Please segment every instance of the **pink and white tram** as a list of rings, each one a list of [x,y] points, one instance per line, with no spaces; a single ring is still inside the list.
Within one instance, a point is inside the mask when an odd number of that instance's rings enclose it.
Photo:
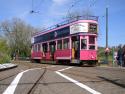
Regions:
[[[58,24],[53,27],[45,29],[45,32],[41,32],[37,33],[32,36],[32,45],[31,58],[32,60],[40,62],[41,61],[45,62],[50,61],[54,61],[57,63],[73,63],[82,64],[95,65],[97,61],[97,40],[98,22],[98,17],[93,16],[85,18],[86,17],[78,17],[73,19],[69,21],[64,22],[60,24]]]

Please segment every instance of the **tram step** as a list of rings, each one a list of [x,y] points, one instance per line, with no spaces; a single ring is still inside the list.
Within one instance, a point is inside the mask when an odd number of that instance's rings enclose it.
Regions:
[[[71,63],[74,63],[79,64],[81,62],[77,59],[72,59]]]

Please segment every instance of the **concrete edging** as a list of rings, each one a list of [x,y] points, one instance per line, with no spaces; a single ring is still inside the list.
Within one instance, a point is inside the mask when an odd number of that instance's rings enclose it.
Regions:
[[[7,63],[5,64],[0,64],[0,71],[4,71],[5,70],[14,68],[18,66],[17,64]]]

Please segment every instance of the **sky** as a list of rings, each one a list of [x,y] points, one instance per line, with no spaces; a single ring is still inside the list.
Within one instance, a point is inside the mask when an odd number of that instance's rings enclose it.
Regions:
[[[14,18],[19,18],[23,20],[27,23],[35,27],[36,28],[50,27],[51,26],[61,22],[65,20],[67,14],[72,12],[75,11],[82,13],[83,12],[86,10],[87,10],[91,11],[92,15],[99,16],[98,24],[99,22],[98,41],[98,45],[101,46],[105,47],[105,40],[106,17],[106,13],[105,11],[107,6],[109,11],[108,14],[109,14],[108,19],[108,24],[109,30],[108,28],[109,34],[108,42],[109,46],[116,46],[120,44],[125,44],[125,27],[124,29],[125,23],[125,0],[0,0],[0,23],[6,20],[11,20]],[[35,13],[31,13],[30,11],[32,10],[36,12]],[[73,8],[72,6],[73,4]],[[0,33],[1,35],[1,31]]]

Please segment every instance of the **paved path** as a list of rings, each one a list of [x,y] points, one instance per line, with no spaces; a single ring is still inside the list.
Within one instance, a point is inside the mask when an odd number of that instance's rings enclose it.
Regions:
[[[16,68],[5,71],[0,72],[0,76],[3,73],[8,73],[9,76],[10,74],[10,77],[5,77],[8,75],[3,76],[3,79],[1,80],[0,81],[0,94],[5,93],[3,94],[8,94],[7,91],[10,94],[125,94],[125,70],[120,68],[116,68],[98,67],[86,67],[68,66],[58,65],[54,65],[27,63],[22,63],[17,65],[20,65]],[[17,73],[13,76],[12,77],[11,75],[15,73]],[[5,80],[4,77],[7,78]]]

